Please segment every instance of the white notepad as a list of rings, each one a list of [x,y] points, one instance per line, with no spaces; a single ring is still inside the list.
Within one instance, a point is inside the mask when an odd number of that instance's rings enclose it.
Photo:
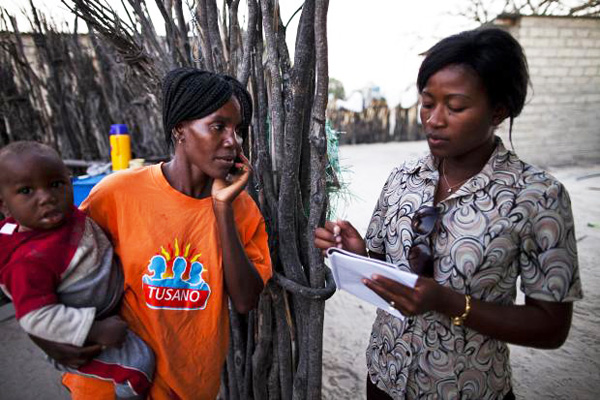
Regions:
[[[414,288],[418,275],[411,273],[399,270],[392,264],[371,258],[360,256],[350,252],[332,247],[327,250],[328,258],[337,287],[350,293],[361,299],[370,303],[401,319],[405,318],[397,309],[390,307],[386,301],[373,291],[363,284],[361,280],[364,278],[371,279],[372,274],[377,274],[397,281],[407,286]]]

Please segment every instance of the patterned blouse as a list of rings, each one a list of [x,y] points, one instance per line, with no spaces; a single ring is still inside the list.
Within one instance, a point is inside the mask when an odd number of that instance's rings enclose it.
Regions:
[[[470,179],[460,188],[436,206],[440,214],[434,240],[434,278],[440,284],[484,301],[508,305],[515,304],[517,280],[521,276],[521,289],[528,297],[544,301],[569,302],[583,298],[579,276],[575,235],[569,196],[562,184],[546,172],[523,162],[512,152],[506,150],[498,137],[497,147],[482,171]],[[507,344],[463,326],[454,326],[448,317],[432,311],[402,321],[378,309],[366,355],[371,381],[394,398],[461,399],[501,399],[511,388],[511,372]],[[406,257],[413,241],[411,218],[420,207],[432,206],[439,177],[438,160],[429,155],[419,160],[410,162],[393,170],[382,190],[366,235],[367,246],[370,250],[386,255],[387,260],[402,270],[410,270]]]

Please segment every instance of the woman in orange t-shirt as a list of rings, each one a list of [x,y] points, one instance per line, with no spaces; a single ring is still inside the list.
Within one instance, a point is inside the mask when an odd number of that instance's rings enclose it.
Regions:
[[[245,313],[255,307],[265,282],[272,275],[264,221],[256,205],[243,189],[251,173],[251,165],[240,148],[251,120],[252,108],[250,95],[240,83],[231,77],[190,68],[179,68],[167,74],[163,83],[163,121],[167,142],[174,146],[174,155],[170,162],[111,174],[96,186],[82,207],[108,234],[122,263],[125,277],[125,290],[120,314],[132,330],[140,335],[156,353],[157,366],[149,399],[215,399],[218,393],[221,371],[227,352],[229,328],[228,299],[238,312]],[[110,383],[68,374],[63,380],[74,399],[112,399],[114,394]],[[94,355],[93,349],[43,343],[37,343],[53,358],[70,365],[83,365]]]

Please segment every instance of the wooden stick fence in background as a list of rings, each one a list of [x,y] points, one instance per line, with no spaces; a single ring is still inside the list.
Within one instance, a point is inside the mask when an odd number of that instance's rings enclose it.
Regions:
[[[93,29],[86,35],[60,32],[57,27],[51,24],[33,6],[30,13],[32,24],[30,33],[20,33],[15,18],[2,11],[0,23],[0,78],[2,83],[0,90],[0,145],[19,139],[40,140],[59,149],[64,158],[88,160],[109,160],[108,132],[112,123],[127,123],[131,131],[134,156],[143,157],[164,156],[168,153],[162,139],[158,99],[155,92],[137,84],[138,78],[148,79],[148,74],[136,71],[130,64],[143,65],[145,60],[139,58],[127,61]]]

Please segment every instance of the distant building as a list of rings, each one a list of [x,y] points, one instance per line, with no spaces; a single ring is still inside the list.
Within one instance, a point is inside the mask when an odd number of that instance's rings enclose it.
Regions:
[[[338,99],[331,99],[327,107],[327,117],[332,123],[333,128],[343,134],[339,138],[339,144],[357,144],[362,143],[385,142],[394,140],[393,133],[390,129],[390,111],[388,108],[386,100],[382,96],[379,86],[371,85],[361,90],[357,90],[351,93],[346,100]]]
[[[347,99],[333,99],[333,102],[330,102],[334,109],[339,110],[346,110],[354,112],[362,112],[365,107],[365,100],[363,94],[359,91],[353,91]]]
[[[492,23],[508,30],[522,45],[528,60],[532,85],[523,113],[515,121],[513,129],[513,141],[517,154],[526,161],[542,166],[600,163],[600,18],[572,17],[501,15]],[[509,148],[507,120],[498,132]]]
[[[402,141],[425,140],[418,113],[418,91],[415,83],[407,88],[401,96],[399,104],[390,112],[390,134],[395,138],[394,140]]]

